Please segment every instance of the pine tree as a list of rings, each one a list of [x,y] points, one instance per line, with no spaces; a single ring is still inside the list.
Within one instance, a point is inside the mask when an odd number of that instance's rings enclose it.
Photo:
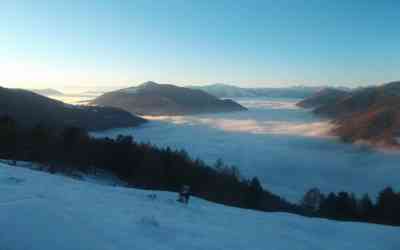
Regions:
[[[319,209],[323,199],[323,196],[318,188],[312,188],[305,194],[301,202],[301,206],[308,212],[315,212]]]
[[[377,218],[383,221],[383,222],[391,224],[395,224],[400,223],[399,216],[398,214],[400,210],[400,200],[398,194],[395,193],[391,187],[387,187],[379,193],[377,205],[377,214],[379,218]]]
[[[9,158],[13,158],[16,156],[17,146],[17,125],[15,121],[12,117],[6,115],[1,117],[0,118],[0,157]]]
[[[374,206],[368,194],[365,194],[359,202],[359,215],[362,220],[370,221],[373,220],[374,214]]]

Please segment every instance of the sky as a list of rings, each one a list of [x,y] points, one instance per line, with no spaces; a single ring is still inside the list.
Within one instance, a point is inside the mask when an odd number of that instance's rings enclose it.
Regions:
[[[324,1],[320,0],[205,1],[95,0],[78,1],[38,0],[0,0],[0,85],[8,87],[41,88],[45,87],[60,88],[76,86],[100,87],[136,85],[147,80],[184,85],[219,83],[231,83],[239,86],[264,87],[277,87],[293,85],[331,85],[356,86],[381,83],[400,79],[400,0],[367,1],[349,0]]]

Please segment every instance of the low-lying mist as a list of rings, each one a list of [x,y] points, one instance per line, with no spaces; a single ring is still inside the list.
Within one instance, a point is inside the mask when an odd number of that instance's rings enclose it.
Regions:
[[[318,187],[324,192],[345,190],[360,194],[367,192],[373,195],[389,184],[395,188],[400,188],[400,170],[398,165],[400,154],[387,153],[373,150],[364,145],[353,145],[340,143],[336,138],[328,136],[333,125],[327,121],[321,120],[309,111],[297,108],[294,103],[298,100],[279,100],[275,99],[255,100],[238,100],[250,110],[246,112],[192,116],[158,117],[147,117],[152,121],[139,127],[113,130],[92,134],[96,136],[105,136],[114,137],[120,134],[131,134],[137,141],[148,142],[163,147],[167,146],[177,149],[184,149],[193,157],[202,159],[211,164],[220,158],[226,163],[237,166],[243,175],[249,177],[258,176],[264,187],[292,201],[297,201],[301,198],[305,191],[313,187]]]
[[[258,134],[274,134],[291,135],[314,136],[328,136],[330,131],[334,126],[328,122],[314,122],[310,123],[278,121],[259,121],[255,119],[249,119],[239,120],[231,118],[213,118],[189,117],[180,116],[172,117],[164,117],[145,117],[146,119],[156,121],[161,121],[179,125],[188,125],[186,126],[201,125],[208,126],[213,128],[222,130],[228,132],[240,132]]]

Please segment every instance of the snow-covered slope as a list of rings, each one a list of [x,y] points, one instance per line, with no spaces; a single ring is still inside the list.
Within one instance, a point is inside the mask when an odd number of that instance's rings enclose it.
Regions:
[[[83,250],[174,249],[181,250],[219,249],[223,250],[246,249],[295,250],[302,249],[341,249],[356,249],[397,250],[400,246],[400,228],[359,223],[338,222],[321,219],[313,219],[282,213],[266,213],[234,208],[215,204],[196,198],[192,199],[188,206],[175,202],[176,194],[167,192],[155,192],[94,184],[23,168],[9,166],[0,163],[0,250],[28,250],[32,249],[43,250]],[[156,194],[156,199],[151,198],[150,194]]]

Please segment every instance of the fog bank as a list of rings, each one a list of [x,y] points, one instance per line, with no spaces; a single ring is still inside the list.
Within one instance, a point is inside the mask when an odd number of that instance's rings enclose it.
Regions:
[[[246,112],[181,117],[152,117],[150,122],[139,127],[114,130],[93,134],[97,136],[107,136],[114,137],[120,134],[131,134],[137,141],[149,142],[162,147],[168,146],[177,149],[185,149],[193,157],[199,157],[212,165],[219,157],[227,163],[237,166],[246,177],[258,176],[264,187],[292,201],[296,201],[300,199],[304,192],[313,187],[318,187],[325,192],[346,190],[360,194],[367,192],[373,195],[388,185],[400,190],[400,170],[398,164],[400,160],[400,155],[373,150],[364,145],[343,144],[333,137],[325,137],[332,126],[329,122],[320,119],[307,110],[299,109],[294,105],[296,100],[284,100],[268,99],[264,100],[238,100],[250,109]]]

